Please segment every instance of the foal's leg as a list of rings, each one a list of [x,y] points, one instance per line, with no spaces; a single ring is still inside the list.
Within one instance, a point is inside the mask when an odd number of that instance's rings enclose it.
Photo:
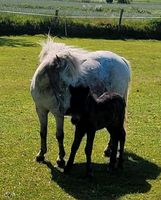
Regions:
[[[115,166],[116,164],[117,151],[118,147],[118,138],[119,140],[118,135],[118,130],[114,128],[110,128],[109,130],[108,128],[111,137],[112,145],[112,149],[110,159],[109,167],[109,171],[112,171],[117,167]]]
[[[112,149],[112,141],[110,137],[110,140],[108,144],[104,150],[104,156],[106,157],[110,157]]]
[[[63,129],[64,125],[64,116],[55,116],[56,122],[56,138],[58,142],[59,152],[58,158],[57,159],[57,163],[58,167],[62,168],[65,166],[64,155],[65,157],[64,142],[63,144],[64,138],[64,133]]]
[[[41,145],[39,153],[37,154],[36,161],[41,162],[39,161],[44,161],[44,155],[47,151],[47,146],[46,142],[47,134],[47,130],[48,114],[48,110],[38,107],[36,107],[36,110],[39,118],[40,126],[40,133]]]
[[[92,177],[93,175],[91,160],[91,156],[93,147],[93,143],[95,135],[95,131],[90,131],[92,132],[87,132],[87,141],[85,149],[86,158],[87,162],[86,165],[87,173],[87,177]]]
[[[82,139],[85,133],[84,131],[80,131],[82,130],[77,126],[76,125],[76,129],[73,143],[71,148],[71,152],[69,158],[67,162],[67,166],[66,164],[64,171],[66,173],[68,173],[72,167],[73,163],[74,163],[74,159],[77,151],[80,145]]]
[[[119,168],[123,168],[123,164],[122,166],[123,162],[123,158],[124,150],[125,141],[126,133],[124,127],[123,127],[120,132],[119,140],[120,142],[120,148],[119,159],[118,166]]]

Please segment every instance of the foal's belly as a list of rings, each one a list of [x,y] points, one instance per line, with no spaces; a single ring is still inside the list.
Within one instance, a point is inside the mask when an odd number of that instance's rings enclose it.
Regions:
[[[108,122],[110,121],[100,118],[94,121],[96,122],[92,123],[91,123],[93,127],[94,127],[96,131],[104,128],[108,127],[110,123]]]

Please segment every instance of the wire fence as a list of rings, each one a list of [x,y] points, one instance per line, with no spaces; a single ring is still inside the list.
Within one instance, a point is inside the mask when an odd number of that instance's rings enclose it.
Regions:
[[[60,18],[73,19],[97,19],[95,18],[100,19],[118,19],[121,17],[119,16],[63,16],[59,15]],[[55,17],[55,14],[46,14],[38,13],[24,12],[14,11],[0,10],[0,13],[18,14],[25,15],[39,16],[46,17]],[[125,16],[122,18],[127,19],[161,19],[161,17],[149,16],[151,17],[147,16],[148,17],[141,16],[137,16],[139,17],[135,16],[136,17],[130,16],[132,17],[128,16]]]
[[[49,32],[52,34],[56,34],[61,36],[78,37],[97,37],[112,38],[114,39],[122,37],[140,39],[138,38],[149,39],[160,39],[161,34],[161,27],[160,25],[161,21],[161,17],[153,17],[155,16],[147,17],[132,17],[124,15],[124,10],[126,14],[126,9],[120,9],[117,14],[118,16],[73,16],[64,16],[60,15],[61,11],[57,10],[54,10],[53,14],[48,14],[29,12],[16,11],[4,10],[0,10],[0,13],[2,17],[2,22],[0,25],[1,29],[0,33],[1,35],[20,34],[39,34]],[[12,13],[13,14],[17,15],[15,19],[14,23],[12,23]],[[10,14],[8,19],[5,14],[3,18],[2,13],[6,13],[11,14],[11,17]],[[31,16],[31,22],[29,17],[25,17],[22,20],[22,15]],[[41,17],[50,17],[47,19],[41,19]],[[40,21],[38,17],[37,19],[33,16],[40,16]],[[33,19],[36,19],[36,24]]]

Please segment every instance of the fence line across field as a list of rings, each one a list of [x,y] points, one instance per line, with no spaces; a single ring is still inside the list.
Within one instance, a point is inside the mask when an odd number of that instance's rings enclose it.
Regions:
[[[120,16],[66,16],[58,15],[59,18],[74,19],[97,19],[95,18],[100,19],[120,19]],[[51,17],[55,17],[55,13],[51,14],[34,13],[24,12],[14,11],[0,10],[0,13],[6,13],[15,14],[30,15],[38,16]],[[133,17],[125,16],[122,18],[127,19],[161,19],[161,17]]]
[[[107,17],[103,16],[63,16],[59,15],[59,10],[56,10],[54,14],[53,12],[53,15],[49,14],[35,13],[22,12],[12,11],[6,11],[0,10],[0,13],[5,13],[16,14],[29,15],[36,16],[53,17],[58,22],[61,18],[65,19],[64,24],[64,33],[67,38],[68,34],[67,26],[68,22],[68,19],[118,19],[118,29],[120,30],[121,28],[122,18],[127,19],[135,20],[144,19],[157,19],[161,18],[161,17],[128,17],[124,16],[123,18],[124,9],[120,9],[120,15],[118,16],[105,16]]]

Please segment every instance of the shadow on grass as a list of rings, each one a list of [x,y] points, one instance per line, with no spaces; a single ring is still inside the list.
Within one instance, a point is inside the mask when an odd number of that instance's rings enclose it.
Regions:
[[[34,43],[30,42],[26,40],[20,39],[14,39],[7,37],[0,37],[0,46],[5,46],[16,47],[20,46],[18,47],[31,47],[38,46]]]
[[[82,177],[85,175],[85,163],[79,164],[75,164],[73,167],[70,175],[66,175],[60,172],[48,161],[44,162],[51,171],[52,179],[55,182],[66,192],[70,195],[77,199],[83,200],[85,199],[92,200],[96,199],[103,200],[109,200],[116,199],[127,194],[139,193],[143,193],[147,192],[151,189],[151,185],[146,181],[150,179],[155,179],[160,175],[161,170],[158,166],[153,163],[146,160],[132,153],[126,153],[126,156],[124,166],[124,171],[119,171],[114,174],[109,174],[106,170],[108,165],[104,164],[99,164],[93,163],[94,174],[94,178],[91,180]]]

